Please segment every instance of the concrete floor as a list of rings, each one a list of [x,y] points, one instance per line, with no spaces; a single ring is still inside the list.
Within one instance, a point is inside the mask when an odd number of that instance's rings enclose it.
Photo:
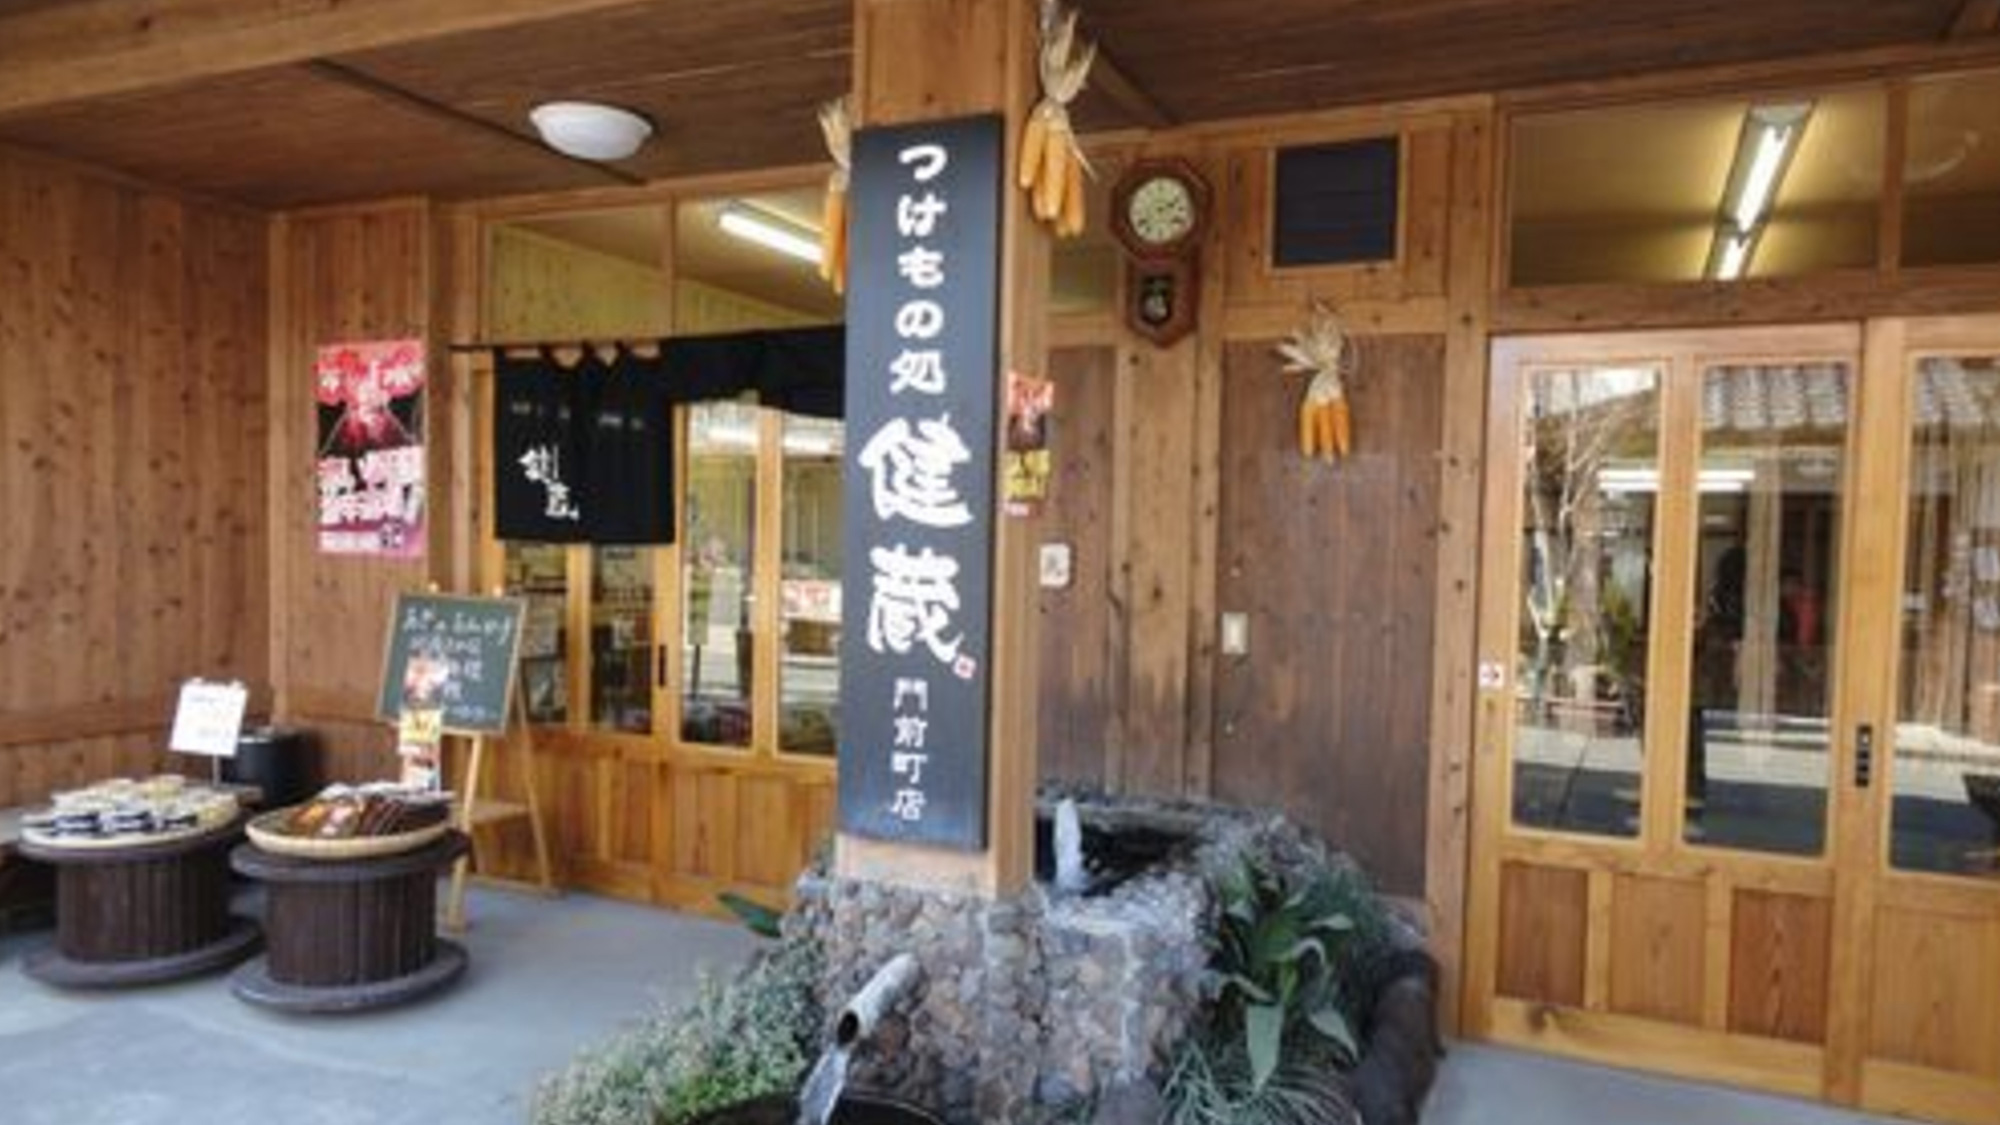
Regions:
[[[221,976],[123,993],[61,993],[22,976],[19,958],[48,935],[16,936],[0,942],[0,1123],[23,1125],[521,1125],[535,1079],[654,1006],[692,993],[698,965],[731,966],[747,954],[752,941],[737,927],[580,895],[553,902],[474,891],[469,904],[471,970],[450,993],[407,1008],[365,1015],[307,1018],[264,1013],[232,998]]]
[[[1452,1048],[1424,1116],[1424,1125],[1873,1125],[1890,1125],[1891,1120],[1848,1113],[1817,1104],[1686,1083],[1484,1046],[1458,1044]]]
[[[219,977],[127,993],[69,995],[22,977],[19,957],[48,935],[0,940],[0,1122],[16,1125],[523,1125],[534,1080],[660,1002],[689,995],[698,965],[729,966],[748,954],[752,942],[736,927],[577,895],[554,902],[475,892],[468,945],[474,968],[455,990],[435,1000],[381,1014],[314,1019],[276,1016],[236,1002]],[[1803,1103],[1696,1086],[1485,1047],[1458,1045],[1447,1061],[1424,1121],[1430,1125],[1858,1125],[1874,1120]]]

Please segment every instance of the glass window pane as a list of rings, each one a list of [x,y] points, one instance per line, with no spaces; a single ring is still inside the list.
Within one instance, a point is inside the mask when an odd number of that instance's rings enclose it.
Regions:
[[[652,727],[654,552],[647,548],[603,546],[592,548],[591,657],[591,726],[629,733],[651,733]]]
[[[1746,99],[1588,110],[1523,118],[1513,128],[1510,282],[1516,286],[1622,282],[1673,283],[1722,276],[1717,248],[1727,217],[1747,216],[1753,229],[1742,277],[1800,276],[1843,268],[1871,268],[1876,265],[1886,132],[1886,97],[1878,87],[1752,102]],[[1762,140],[1760,122],[1799,106],[1809,109],[1793,144],[1780,147],[1766,173],[1753,174]]]
[[[1832,593],[1839,588],[1838,559],[1851,372],[1842,364],[1720,367],[1704,372],[1702,454],[1698,475],[1699,532],[1684,839],[1695,843],[1786,854],[1817,855],[1824,849],[1829,776],[1833,628]]]
[[[504,548],[504,584],[507,594],[527,599],[520,655],[522,684],[529,721],[557,725],[568,720],[567,646],[567,548],[553,544],[507,543]]]
[[[1523,826],[1619,837],[1637,836],[1639,826],[1652,554],[1658,481],[1659,372],[1648,367],[1535,372],[1529,379],[1523,450],[1522,609],[1517,665],[1519,694],[1514,754],[1514,821]]]
[[[758,408],[739,402],[706,402],[688,407],[688,476],[682,544],[683,571],[682,738],[687,741],[730,746],[750,746],[752,721],[754,558],[758,432]]]
[[[1914,266],[2000,263],[2000,71],[1982,74],[1955,76],[1913,84],[1909,100],[1909,130],[1905,177],[1904,264]]]
[[[842,560],[841,486],[844,428],[840,421],[788,416],[784,420],[782,594],[783,661],[780,672],[781,710],[780,749],[789,752],[832,756],[835,752],[838,726],[839,660]]]
[[[1977,359],[1931,359],[1920,363],[1915,384],[1898,714],[1893,771],[1892,864],[1900,869],[2000,877],[2000,357]]]

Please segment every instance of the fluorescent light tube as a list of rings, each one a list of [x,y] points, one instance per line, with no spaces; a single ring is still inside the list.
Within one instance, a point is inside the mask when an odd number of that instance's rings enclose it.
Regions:
[[[1744,119],[1716,224],[1707,272],[1712,279],[1736,281],[1746,275],[1763,230],[1769,220],[1787,170],[1801,140],[1815,105],[1810,101],[1753,106]]]
[[[1774,195],[1779,173],[1783,166],[1794,135],[1793,127],[1766,124],[1761,127],[1754,157],[1733,213],[1737,229],[1749,232],[1763,220]]]
[[[733,202],[724,206],[718,217],[718,225],[723,231],[743,240],[806,262],[819,264],[823,252],[817,238],[799,228],[751,207]]]
[[[1741,278],[1747,266],[1753,242],[1752,235],[1736,231],[1725,236],[1715,273],[1717,280],[1733,281]]]

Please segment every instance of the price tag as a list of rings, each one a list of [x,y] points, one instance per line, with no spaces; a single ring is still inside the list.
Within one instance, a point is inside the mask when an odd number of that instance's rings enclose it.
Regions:
[[[197,679],[186,682],[182,687],[170,739],[170,749],[177,752],[222,758],[233,758],[247,706],[248,690],[242,683],[216,683]]]

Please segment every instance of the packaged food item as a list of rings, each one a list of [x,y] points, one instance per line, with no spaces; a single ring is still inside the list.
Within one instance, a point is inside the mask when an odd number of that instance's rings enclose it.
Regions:
[[[318,797],[293,811],[280,825],[280,830],[291,836],[324,839],[351,839],[398,835],[443,823],[450,813],[450,795],[425,789],[408,788],[389,783],[375,783],[361,786],[334,785],[322,791]]]
[[[66,842],[143,842],[149,839],[216,828],[233,821],[241,810],[235,794],[194,784],[177,775],[162,775],[142,780],[115,778],[86,788],[55,793],[49,808],[31,813],[23,819],[23,831],[30,840],[58,844]]]

